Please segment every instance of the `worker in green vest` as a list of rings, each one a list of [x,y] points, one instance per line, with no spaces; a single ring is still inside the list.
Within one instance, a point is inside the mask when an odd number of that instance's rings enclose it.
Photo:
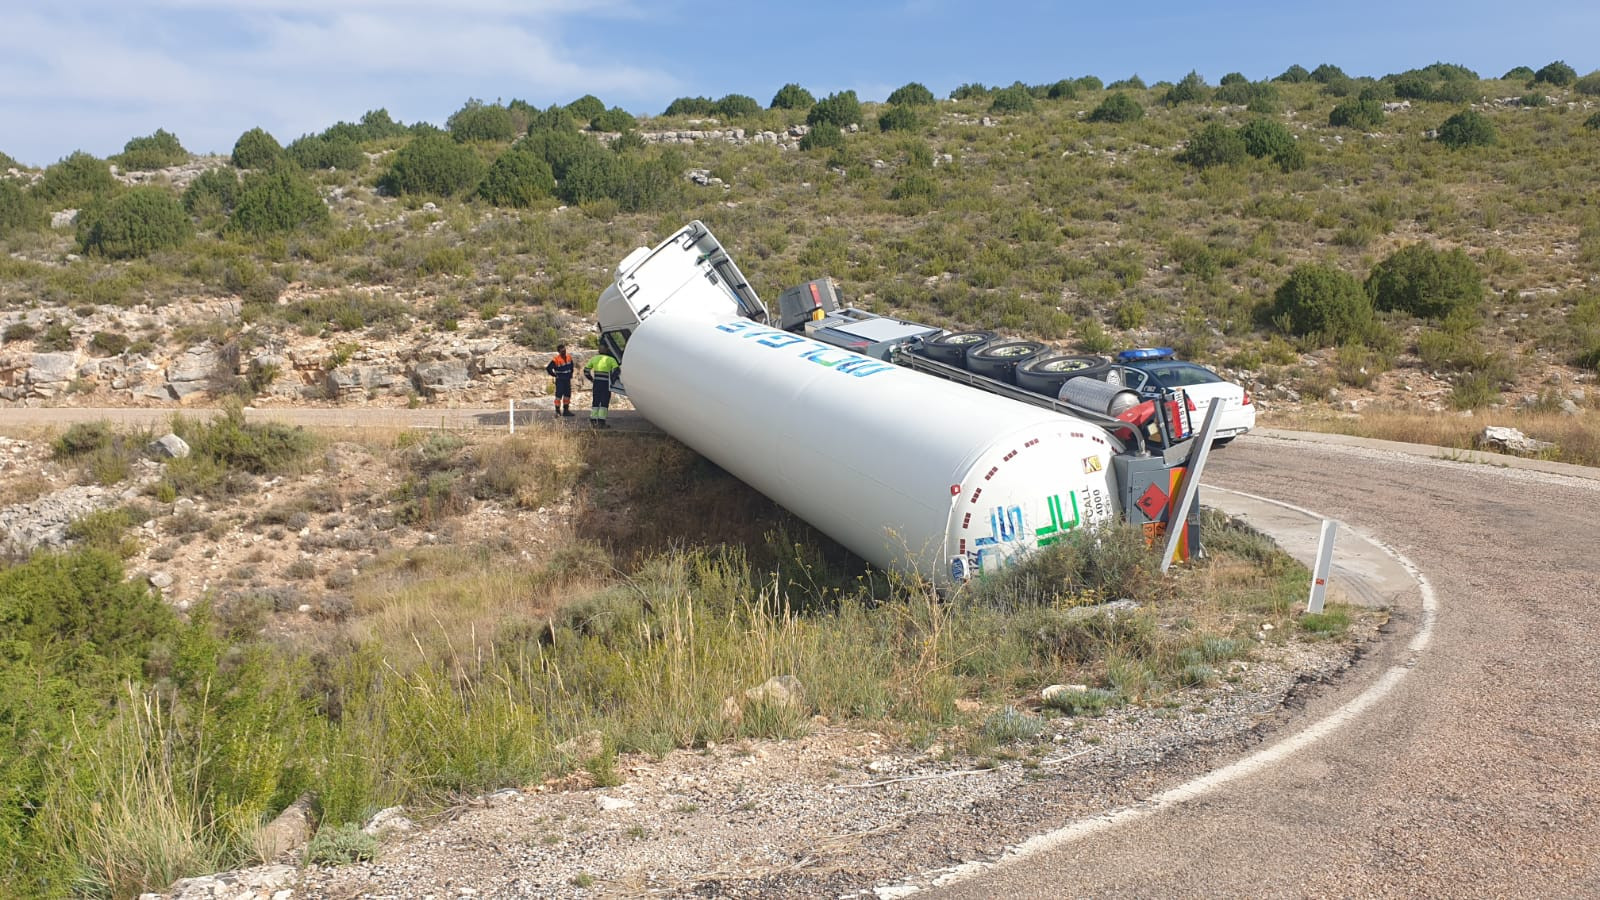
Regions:
[[[611,393],[612,380],[619,367],[618,361],[603,349],[598,353],[589,359],[584,366],[584,375],[592,384],[592,401],[590,419],[591,427],[608,428],[607,416]]]

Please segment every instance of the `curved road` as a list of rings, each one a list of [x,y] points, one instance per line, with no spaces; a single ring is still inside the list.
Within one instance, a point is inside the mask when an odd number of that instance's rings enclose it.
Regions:
[[[1410,592],[1395,610],[1393,635],[1336,688],[1317,693],[1299,721],[1312,728],[1376,684],[1393,681],[1393,689],[1320,739],[1197,796],[1142,815],[1080,823],[1036,852],[1016,856],[933,892],[950,898],[1102,896],[1600,896],[1600,580],[1600,471],[1545,463],[1480,464],[1441,457],[1442,451],[1329,436],[1266,433],[1251,436],[1213,457],[1207,483],[1284,502],[1339,519],[1409,558],[1431,583],[1438,611],[1425,626],[1420,593]],[[430,425],[505,427],[505,411],[367,410],[264,411],[260,414],[306,424],[413,427]],[[58,425],[107,411],[7,409],[0,425]],[[616,415],[623,428],[649,426],[626,412]],[[148,411],[149,422],[171,411]]]
[[[1600,896],[1600,567],[1600,471],[1550,465],[1510,468],[1374,449],[1352,440],[1301,434],[1294,439],[1255,435],[1213,456],[1207,483],[1274,498],[1334,517],[1394,548],[1424,572],[1437,597],[1437,617],[1422,653],[1405,652],[1423,626],[1420,597],[1412,596],[1395,611],[1395,635],[1336,689],[1309,702],[1301,722],[1317,722],[1383,677],[1405,675],[1386,696],[1314,744],[1194,799],[1116,823],[1085,823],[1050,849],[1020,857],[936,892],[950,898],[1102,896]]]

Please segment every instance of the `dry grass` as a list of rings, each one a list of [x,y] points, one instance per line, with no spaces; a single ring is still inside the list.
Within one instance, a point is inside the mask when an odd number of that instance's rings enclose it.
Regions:
[[[1329,411],[1307,410],[1275,415],[1270,423],[1274,427],[1333,433],[1466,450],[1477,449],[1476,440],[1486,426],[1492,424],[1517,428],[1530,437],[1555,443],[1555,448],[1540,456],[1545,459],[1589,466],[1600,466],[1600,411],[1593,408],[1583,409],[1576,415],[1530,409],[1502,409],[1470,416],[1441,412],[1428,412],[1399,408],[1368,408],[1356,416],[1335,414]]]

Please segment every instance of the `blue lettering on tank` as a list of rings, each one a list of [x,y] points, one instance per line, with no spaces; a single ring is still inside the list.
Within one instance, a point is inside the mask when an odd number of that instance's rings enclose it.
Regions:
[[[763,326],[749,320],[741,319],[712,325],[719,331],[752,340],[761,345],[775,349],[801,346],[805,348],[799,354],[800,358],[821,366],[862,378],[896,369],[896,366],[833,347],[811,339]]]

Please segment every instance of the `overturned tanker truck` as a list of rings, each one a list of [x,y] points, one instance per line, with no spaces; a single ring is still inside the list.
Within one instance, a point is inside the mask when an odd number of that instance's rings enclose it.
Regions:
[[[783,293],[777,323],[717,239],[697,220],[656,246],[630,252],[597,302],[601,345],[622,363],[615,387],[648,420],[867,560],[882,568],[918,573],[938,582],[959,582],[999,570],[1072,531],[1121,518],[1140,524],[1154,543],[1178,514],[1185,476],[1204,462],[1182,395],[1142,397],[1117,384],[1115,368],[1089,357],[1055,360],[1063,376],[1089,370],[1100,377],[1064,377],[1050,394],[1017,386],[1016,368],[1038,352],[985,333],[956,333],[840,306],[829,280],[813,281]],[[1198,504],[1189,504],[1184,526],[1170,543],[1179,559],[1198,550]],[[1042,378],[1053,369],[1049,364],[1026,368]]]

